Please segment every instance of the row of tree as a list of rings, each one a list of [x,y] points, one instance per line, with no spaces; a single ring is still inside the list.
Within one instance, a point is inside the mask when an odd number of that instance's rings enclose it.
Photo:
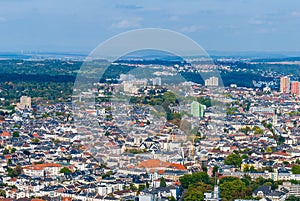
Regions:
[[[273,189],[278,188],[278,185],[283,183],[280,181],[275,181],[271,179],[265,179],[261,177],[253,181],[249,176],[245,176],[241,179],[236,177],[223,177],[220,179],[218,184],[220,188],[220,195],[223,201],[228,201],[238,199],[257,199],[252,197],[252,192],[262,185],[269,186]],[[215,179],[208,176],[206,172],[198,172],[193,174],[185,175],[179,178],[183,188],[185,189],[184,198],[185,201],[200,201],[204,200],[204,192],[210,192],[213,190],[213,186],[217,185]]]

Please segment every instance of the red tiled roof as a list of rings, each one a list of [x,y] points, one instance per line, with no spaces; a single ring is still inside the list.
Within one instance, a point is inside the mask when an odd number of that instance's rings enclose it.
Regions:
[[[68,197],[64,197],[63,196],[62,201],[72,201],[72,198]]]
[[[7,131],[3,131],[1,135],[3,137],[10,137],[12,135]]]
[[[137,167],[142,168],[142,167],[147,168],[165,167],[167,167],[171,165],[171,163],[161,161],[157,159],[151,159],[149,160],[143,161],[137,165]]]
[[[12,182],[16,182],[17,180],[17,178],[15,177],[11,179]]]
[[[172,168],[174,168],[180,170],[185,170],[187,169],[183,166],[184,165],[173,163],[169,166]]]
[[[290,155],[282,151],[277,151],[279,152],[274,152],[273,155],[279,155],[284,156],[288,156]]]
[[[181,182],[178,181],[173,183],[174,185],[181,186]]]
[[[138,164],[137,167],[140,168],[160,168],[162,167],[167,168],[171,168],[179,170],[186,170],[186,169],[183,165],[174,163],[167,162],[161,161],[157,159],[151,159],[149,160],[143,161]]]
[[[42,170],[46,168],[47,167],[62,167],[62,165],[54,163],[47,163],[43,164],[33,164],[32,166],[28,166],[24,167],[24,169],[28,169],[29,171],[29,169],[34,170]]]
[[[60,147],[60,150],[64,152],[66,151],[66,148],[64,147]]]
[[[40,136],[39,137],[38,133],[34,133],[32,134],[35,138],[39,138]]]

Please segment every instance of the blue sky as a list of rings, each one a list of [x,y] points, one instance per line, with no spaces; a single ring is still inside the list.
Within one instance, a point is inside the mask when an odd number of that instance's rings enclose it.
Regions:
[[[190,37],[201,45],[207,50],[232,51],[300,51],[300,1],[296,0],[0,0],[0,52],[15,51],[47,51],[70,52],[91,52],[98,44],[115,35],[129,30],[141,28],[162,28],[180,32]]]

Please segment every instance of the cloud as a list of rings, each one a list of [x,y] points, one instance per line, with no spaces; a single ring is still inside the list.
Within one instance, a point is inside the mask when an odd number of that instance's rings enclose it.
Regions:
[[[5,22],[7,19],[5,17],[1,17],[0,15],[0,22]]]
[[[169,17],[169,21],[178,21],[179,17],[174,15]]]
[[[260,34],[268,34],[273,33],[277,30],[274,28],[260,28],[262,29],[257,29],[255,32],[255,33]]]
[[[115,8],[118,8],[132,10],[142,9],[143,7],[138,5],[130,4],[119,4],[115,6],[117,7]]]
[[[196,25],[192,25],[190,26],[186,26],[181,29],[181,31],[187,33],[191,33],[199,31],[205,30],[205,27],[203,26]]]
[[[294,17],[300,17],[300,11],[295,11],[290,14]]]
[[[254,19],[250,19],[249,22],[249,24],[254,25],[271,25],[272,23],[273,22],[262,19],[252,18]]]
[[[216,27],[219,29],[229,29],[230,30],[239,28],[238,27],[238,26],[231,24],[227,25],[220,25]]]
[[[142,22],[142,18],[138,17],[134,18],[123,19],[118,22],[113,24],[112,27],[117,28],[130,28],[139,27],[140,25],[141,20]]]

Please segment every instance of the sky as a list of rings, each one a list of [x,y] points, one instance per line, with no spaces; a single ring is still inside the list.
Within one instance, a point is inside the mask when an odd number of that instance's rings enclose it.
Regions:
[[[296,0],[0,0],[0,52],[58,52],[89,53],[102,42],[120,33],[131,30],[145,28],[158,28],[169,29],[186,35],[202,46],[205,50],[230,51],[270,51],[274,52],[291,51],[300,51],[300,1]]]

